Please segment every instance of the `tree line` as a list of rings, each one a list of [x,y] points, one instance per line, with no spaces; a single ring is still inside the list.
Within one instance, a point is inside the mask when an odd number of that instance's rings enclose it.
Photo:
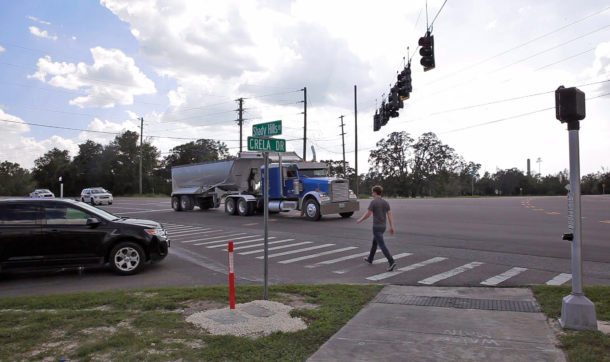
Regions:
[[[139,162],[142,155],[142,189],[145,194],[171,194],[171,167],[180,165],[233,158],[223,142],[206,139],[201,139],[176,146],[162,158],[160,151],[147,140],[139,146],[139,133],[126,131],[105,146],[90,140],[79,145],[78,153],[72,157],[67,150],[52,149],[34,161],[33,169],[29,170],[7,160],[0,164],[0,196],[27,196],[34,188],[47,188],[59,195],[59,179],[61,175],[66,197],[79,195],[83,188],[101,186],[117,195],[139,194]],[[528,175],[516,168],[498,170],[491,175],[488,171],[480,175],[481,164],[465,160],[449,146],[442,143],[434,133],[428,132],[415,139],[406,132],[394,132],[378,142],[369,155],[370,171],[359,176],[361,193],[366,194],[373,185],[381,184],[388,196],[415,197],[446,197],[476,195],[486,196],[541,195],[565,195],[569,177],[567,170],[551,175]],[[608,192],[605,187],[610,187],[610,172],[603,171],[584,175],[581,180],[582,194],[600,194]],[[355,170],[347,163],[344,171],[342,161],[324,160],[329,166],[331,175],[348,178],[353,189],[355,184]]]

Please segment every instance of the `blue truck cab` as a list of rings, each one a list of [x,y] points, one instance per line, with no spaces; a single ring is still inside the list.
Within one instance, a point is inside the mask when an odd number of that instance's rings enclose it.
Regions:
[[[329,177],[327,164],[319,162],[290,162],[288,163],[273,163],[269,165],[269,210],[273,212],[299,210],[308,219],[314,221],[319,220],[323,215],[338,214],[345,218],[352,216],[354,212],[359,210],[359,202],[356,195],[349,188],[349,181],[341,178]],[[264,165],[260,170],[264,180]]]

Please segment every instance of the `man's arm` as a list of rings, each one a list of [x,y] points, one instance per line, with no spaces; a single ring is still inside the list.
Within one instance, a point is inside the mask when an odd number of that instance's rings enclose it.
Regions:
[[[365,220],[372,215],[372,211],[368,210],[366,214],[364,214],[361,218],[357,220],[357,223],[360,223]]]
[[[390,226],[390,233],[393,234],[394,234],[394,224],[393,220],[392,211],[390,210],[389,209],[387,213],[388,217]]]

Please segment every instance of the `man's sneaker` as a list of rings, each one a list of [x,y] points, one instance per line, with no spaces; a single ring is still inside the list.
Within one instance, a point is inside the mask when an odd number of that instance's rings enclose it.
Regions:
[[[372,264],[372,260],[371,262],[368,257],[365,257],[364,260],[366,263],[371,264]]]
[[[396,265],[396,263],[394,262],[392,262],[387,269],[388,273],[389,271],[393,271],[395,269]]]

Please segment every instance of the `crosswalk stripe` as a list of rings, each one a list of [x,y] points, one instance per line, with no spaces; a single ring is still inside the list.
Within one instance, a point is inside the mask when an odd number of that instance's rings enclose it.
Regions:
[[[529,269],[526,268],[518,267],[514,267],[500,274],[493,277],[489,278],[479,284],[490,286],[494,286],[504,281],[522,273]]]
[[[366,252],[362,253],[354,254],[334,259],[324,261],[313,264],[315,265],[327,265],[332,264],[351,259],[368,256],[370,252]],[[380,250],[376,251],[380,253]]]
[[[564,273],[560,273],[552,279],[546,282],[546,285],[561,285],[572,279],[572,274]]]
[[[323,244],[321,245],[315,246],[307,248],[299,249],[285,252],[268,255],[268,258],[271,258],[286,255],[313,250],[327,247],[335,245],[336,244]],[[265,257],[263,256],[259,256],[258,259],[262,259]]]
[[[197,230],[180,231],[178,232],[168,231],[168,234],[175,236],[180,236],[192,234],[196,234],[200,233],[204,231],[211,230],[209,229],[199,229]]]
[[[191,229],[200,228],[200,226],[192,226],[184,225],[182,226],[166,226],[166,229],[169,230],[178,230]]]
[[[220,229],[216,229],[216,230],[203,231],[195,233],[188,233],[191,234],[201,234],[207,236],[205,237],[209,236],[204,234],[216,233],[225,232],[225,231]],[[171,232],[168,232],[168,235],[172,236],[175,235]],[[187,236],[185,235],[179,235],[182,236]],[[217,237],[219,236],[221,235],[217,235]]]
[[[240,246],[234,250],[239,251],[246,249],[249,249],[257,247],[264,246],[264,243],[258,243],[256,244],[244,246]],[[284,243],[289,241],[293,241],[295,239],[283,239],[285,240],[280,240],[276,241],[268,242],[268,246],[269,245]],[[223,251],[228,251],[225,249],[223,249]]]
[[[286,245],[269,248],[268,247],[268,251],[271,250],[276,250],[288,248],[303,245],[310,244],[313,242],[307,241],[305,242],[301,242],[293,244]],[[241,255],[247,255],[264,252],[264,249],[259,249],[255,250],[246,252],[241,252],[237,254]]]
[[[229,238],[218,240],[208,241],[203,243],[199,243],[193,244],[198,246],[203,245],[207,245],[221,243],[229,241],[240,240],[238,239],[252,238],[261,237],[258,235],[248,235],[243,237],[223,236],[224,237],[229,237]],[[243,234],[245,233],[240,233]]]
[[[299,261],[315,258],[321,256],[342,252],[344,251],[356,249],[357,247],[351,246],[353,247],[348,247],[332,250],[319,253],[315,254],[308,255],[291,259],[279,261],[278,263],[282,264],[286,264],[293,263]]]
[[[420,284],[431,285],[437,282],[454,276],[475,268],[485,263],[475,261],[461,266],[453,269],[446,272],[441,273],[417,282]]]
[[[394,260],[398,259],[412,255],[412,253],[399,253],[401,254],[394,255],[393,258]],[[376,264],[387,263],[387,259],[383,258],[380,258],[376,260],[373,261],[373,264]]]
[[[398,269],[394,271],[382,273],[365,278],[368,280],[376,281],[392,277],[398,275],[407,271],[413,270],[431,264],[443,261],[448,259],[443,257],[436,257],[417,263],[406,266]]]
[[[239,241],[232,243],[235,245],[250,243],[259,241],[264,240],[264,236],[263,238],[252,239],[252,240]],[[218,243],[220,244],[216,245],[207,246],[207,248],[215,248],[226,247],[226,244],[224,243]],[[242,239],[248,237],[242,237],[244,238],[240,238],[232,239],[233,240]],[[275,237],[269,237],[269,239],[275,239]]]
[[[230,237],[235,236],[244,235],[247,233],[235,233],[231,234],[227,234],[219,235],[207,236],[201,239],[202,240],[210,240],[214,239]]]

